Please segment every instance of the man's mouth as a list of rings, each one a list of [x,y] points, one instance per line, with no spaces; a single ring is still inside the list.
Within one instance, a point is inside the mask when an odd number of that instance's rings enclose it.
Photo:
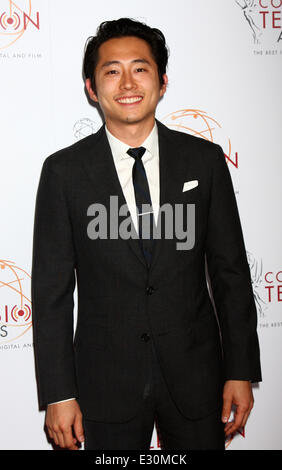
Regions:
[[[125,105],[137,103],[141,101],[142,101],[143,97],[141,96],[131,96],[129,97],[122,97],[117,99],[116,101],[121,104],[127,104]]]

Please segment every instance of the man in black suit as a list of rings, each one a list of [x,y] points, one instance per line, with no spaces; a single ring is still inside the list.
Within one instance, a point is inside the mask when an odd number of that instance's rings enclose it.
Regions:
[[[88,41],[84,59],[85,84],[90,98],[99,104],[106,122],[98,132],[46,158],[43,165],[36,199],[32,277],[32,293],[34,324],[34,341],[40,406],[47,405],[46,423],[50,437],[62,448],[74,449],[85,439],[85,449],[149,449],[155,421],[164,449],[224,449],[224,436],[245,425],[253,405],[251,382],[261,381],[259,349],[256,327],[256,311],[240,221],[231,179],[221,147],[203,139],[168,129],[155,118],[156,106],[168,87],[166,71],[168,54],[163,33],[133,20],[123,19],[101,23],[96,35]],[[73,340],[73,295],[76,275],[78,290],[78,312],[76,332]],[[215,313],[207,285],[206,261],[216,309]],[[232,404],[236,406],[235,422],[229,422]],[[180,228],[187,234],[186,242],[178,236]],[[172,236],[167,229],[173,220],[175,224]]]

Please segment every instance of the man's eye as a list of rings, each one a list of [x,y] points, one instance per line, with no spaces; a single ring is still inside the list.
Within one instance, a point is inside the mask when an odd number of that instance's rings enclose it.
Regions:
[[[114,74],[118,72],[115,70],[111,70],[106,73],[107,74]]]
[[[145,69],[143,68],[138,68],[135,70],[139,72],[140,71],[145,71]]]

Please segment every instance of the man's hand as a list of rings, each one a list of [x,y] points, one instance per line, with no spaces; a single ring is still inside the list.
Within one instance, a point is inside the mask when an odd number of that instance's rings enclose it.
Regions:
[[[225,428],[225,435],[227,436],[235,432],[240,428],[245,426],[246,422],[253,407],[254,401],[251,384],[249,381],[233,380],[227,380],[224,386],[223,394],[222,422],[226,423]],[[232,405],[236,405],[235,417],[234,421],[228,422],[231,413],[231,409]]]
[[[84,433],[82,423],[82,414],[79,406],[76,400],[72,400],[54,404],[49,404],[47,408],[46,419],[46,424],[50,438],[53,439],[56,444],[63,448],[71,450],[78,450],[77,441],[82,442],[84,441]],[[73,430],[75,436],[73,436]]]

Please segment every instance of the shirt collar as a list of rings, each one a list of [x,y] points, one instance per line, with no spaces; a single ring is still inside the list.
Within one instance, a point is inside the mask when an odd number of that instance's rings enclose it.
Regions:
[[[127,154],[127,150],[132,147],[125,143],[121,141],[111,134],[106,125],[105,124],[105,129],[106,133],[112,152],[113,156],[116,161],[119,161],[123,159],[132,158],[131,156]],[[158,149],[158,131],[156,121],[155,122],[154,127],[143,143],[140,146],[144,147],[148,152],[146,160],[151,158],[157,155]]]

